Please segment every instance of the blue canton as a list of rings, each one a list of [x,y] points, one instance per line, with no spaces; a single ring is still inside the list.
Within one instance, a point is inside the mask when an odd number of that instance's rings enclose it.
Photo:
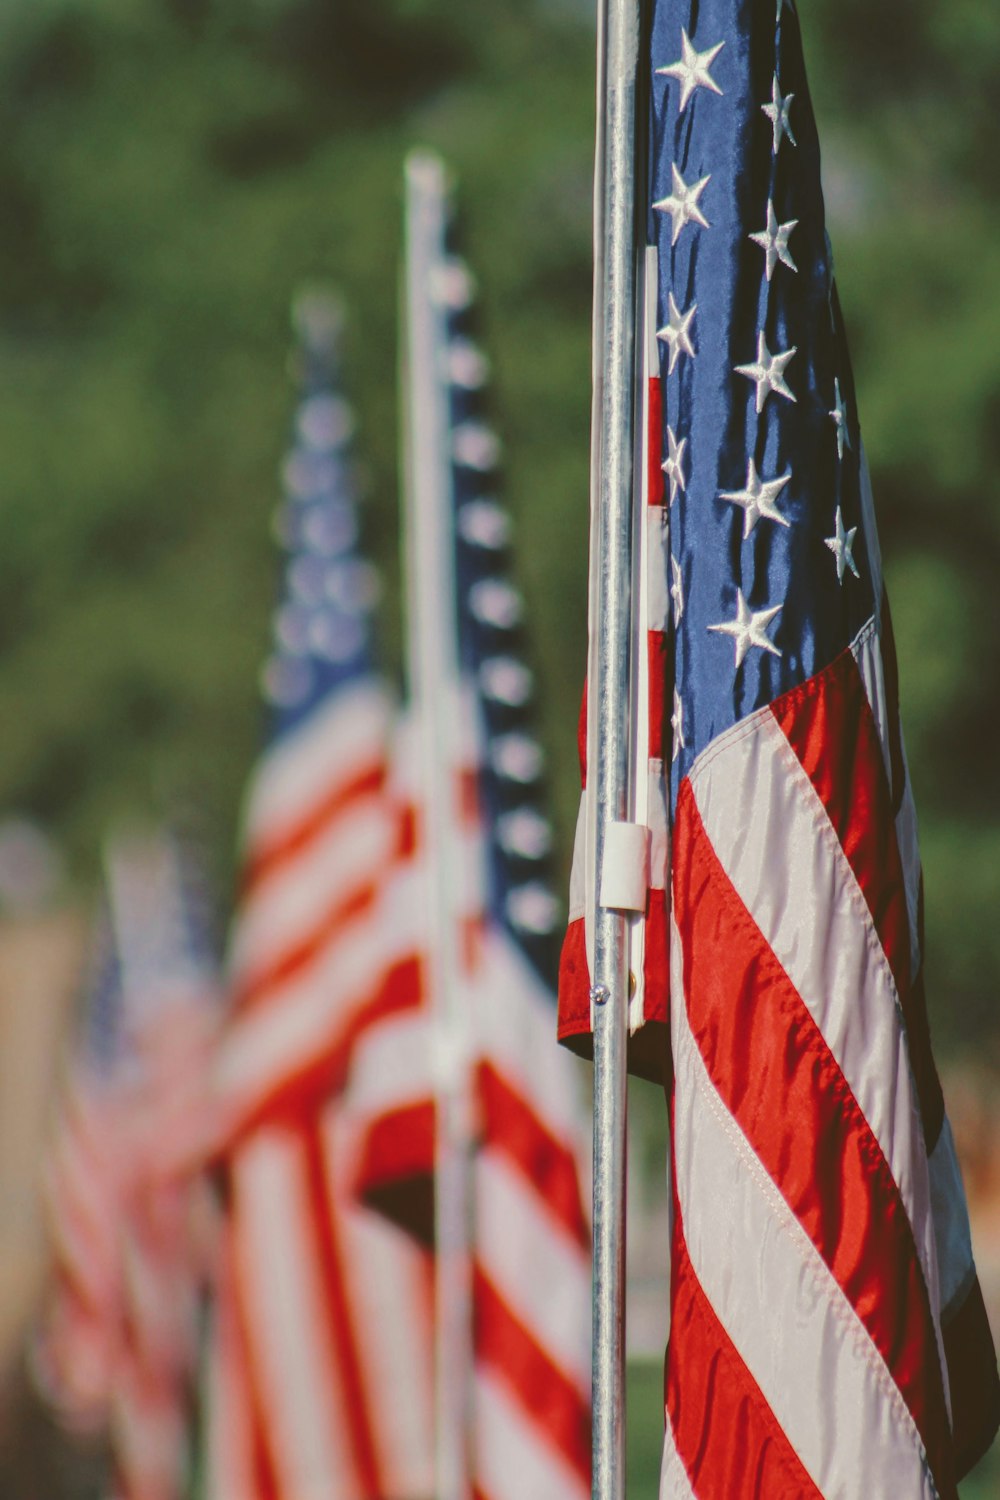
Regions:
[[[282,596],[274,617],[272,653],[262,669],[262,691],[272,710],[271,736],[274,740],[295,727],[336,690],[371,671],[370,616],[378,595],[378,580],[373,567],[358,555],[357,480],[349,449],[355,418],[338,389],[338,348],[341,318],[336,304],[322,295],[305,297],[297,304],[299,401],[295,418],[294,442],[284,467],[284,501],[277,518],[278,537],[286,552]]]
[[[454,256],[442,268],[437,293],[446,308],[450,394],[453,499],[455,507],[456,593],[459,659],[463,678],[474,686],[480,755],[478,790],[487,851],[487,901],[492,921],[504,927],[546,984],[555,990],[562,912],[548,879],[553,830],[543,812],[544,755],[533,731],[534,677],[524,660],[524,601],[510,579],[511,517],[497,497],[502,447],[486,420],[487,362],[472,339],[473,283],[464,263]]]
[[[806,82],[797,16],[788,0],[656,0],[652,20],[649,86],[651,120],[649,242],[658,248],[658,343],[664,397],[663,460],[669,484],[675,671],[672,800],[697,755],[721,732],[824,667],[851,643],[875,610],[878,582],[874,532],[868,520],[853,383],[836,293],[820,183],[819,145]]]

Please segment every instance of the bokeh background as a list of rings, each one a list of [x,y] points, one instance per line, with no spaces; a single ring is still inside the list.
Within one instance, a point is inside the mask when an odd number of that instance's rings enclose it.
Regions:
[[[385,576],[382,645],[386,667],[400,669],[396,362],[402,154],[417,141],[439,148],[456,171],[467,253],[481,286],[483,337],[493,363],[495,417],[506,446],[506,490],[518,522],[520,580],[529,602],[560,848],[567,866],[577,795],[575,726],[585,649],[594,39],[592,0],[1,0],[0,7],[0,817],[27,817],[59,844],[68,907],[89,888],[108,825],[181,807],[196,809],[225,908],[243,783],[254,755],[260,715],[257,681],[276,583],[271,525],[290,410],[286,366],[290,296],[305,281],[337,284],[350,309],[345,364],[367,471],[367,541]],[[988,0],[799,0],[824,155],[828,212],[876,496],[901,665],[904,721],[923,832],[932,1023],[965,1156],[984,1282],[1000,1308],[1000,778],[996,777],[1000,644],[1000,206],[995,155],[1000,122],[1000,10]],[[657,1377],[637,1365],[633,1498],[655,1493]],[[0,1496],[31,1500],[29,1469],[9,1467]],[[636,1102],[642,1139],[661,1130],[657,1101]],[[987,1465],[967,1496],[1000,1494]],[[16,894],[1,892],[8,928],[19,931]]]

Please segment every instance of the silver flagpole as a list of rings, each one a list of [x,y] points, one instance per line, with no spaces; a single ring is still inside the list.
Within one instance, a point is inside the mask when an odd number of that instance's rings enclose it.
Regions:
[[[443,163],[428,152],[413,152],[406,162],[405,356],[403,382],[409,691],[417,720],[421,774],[422,841],[427,883],[427,966],[434,1018],[436,1123],[435,1166],[435,1500],[469,1500],[472,1361],[471,1226],[471,1107],[469,1093],[470,1022],[461,989],[458,915],[462,856],[456,845],[460,713],[454,563],[452,462],[448,403],[445,238],[447,191]]]
[[[592,1000],[594,1043],[593,1450],[593,1500],[621,1500],[624,1495],[624,1314],[626,1051],[629,988],[626,916],[601,904],[601,874],[608,826],[628,818],[632,537],[636,294],[635,199],[637,80],[641,0],[598,0],[598,86],[595,176],[594,401],[593,407],[588,758],[593,777],[590,842],[593,857]]]

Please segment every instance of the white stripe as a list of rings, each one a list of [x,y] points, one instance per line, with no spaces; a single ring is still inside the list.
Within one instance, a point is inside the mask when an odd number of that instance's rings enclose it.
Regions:
[[[398,830],[384,792],[358,799],[339,813],[318,838],[289,861],[282,864],[250,890],[238,914],[231,943],[228,967],[232,981],[238,984],[271,965],[283,953],[309,939],[326,918],[354,894],[372,884],[391,860]]]
[[[657,247],[647,246],[645,253],[642,320],[644,328],[639,480],[633,496],[633,577],[638,581],[632,604],[631,646],[633,683],[629,767],[629,817],[640,826],[649,825],[650,672],[649,631],[664,629],[670,605],[667,583],[669,572],[669,510],[649,503],[650,381],[659,376],[659,357],[656,346]],[[630,1034],[639,1028],[645,1019],[645,922],[641,915],[629,918],[626,937],[630,991],[628,1021]],[[589,892],[589,921],[594,909],[595,892]],[[592,966],[592,953],[588,944],[588,963]],[[591,1030],[595,1022],[591,1005]]]
[[[298,824],[313,811],[318,796],[335,784],[349,782],[375,762],[385,759],[391,712],[390,699],[378,679],[368,678],[342,687],[292,731],[280,738],[261,760],[248,791],[244,820],[244,847],[252,851],[259,843],[280,839],[283,831]]]
[[[311,1204],[300,1143],[292,1133],[260,1132],[234,1158],[234,1227],[243,1313],[260,1393],[267,1415],[283,1496],[288,1500],[361,1500],[357,1478],[347,1460],[350,1445],[341,1417],[346,1405],[334,1357],[324,1335],[329,1325],[324,1288],[314,1250]]]
[[[925,1147],[896,988],[864,897],[816,791],[772,714],[765,709],[713,744],[697,761],[690,779],[705,829],[725,872],[813,1018],[881,1148],[910,1219],[932,1306],[937,1307],[938,1278]]]
[[[967,1204],[950,1121],[945,1117],[940,1135],[929,1161],[931,1195],[941,1283],[940,1302],[943,1321],[947,1324],[949,1316],[961,1306],[975,1271]]]
[[[650,831],[650,888],[660,890],[666,889],[669,880],[670,862],[670,834],[667,802],[668,780],[663,760],[651,757],[648,762],[648,786],[647,821]]]
[[[242,1115],[253,1111],[262,1099],[335,1049],[354,1020],[359,1007],[373,999],[389,967],[419,950],[421,905],[419,868],[409,862],[396,870],[376,907],[346,925],[303,973],[274,988],[266,999],[233,1022],[223,1040],[213,1078],[213,1094],[231,1126]]]
[[[583,1197],[587,1175],[581,1152],[587,1137],[580,1094],[580,1065],[569,1054],[553,1046],[556,1012],[553,997],[507,935],[490,924],[484,931],[482,960],[469,996],[475,1007],[474,1045],[478,1056],[492,1064],[511,1087],[518,1092],[546,1130],[577,1157]],[[354,1052],[344,1105],[358,1121],[372,1121],[378,1114],[432,1098],[435,1086],[434,1021],[425,1004],[417,1012],[391,1015],[366,1030]]]
[[[869,620],[858,634],[850,647],[863,681],[881,745],[887,778],[891,781],[890,730],[885,692],[884,672],[876,621],[874,617]]]
[[[434,1022],[428,1007],[424,1004],[418,1011],[393,1013],[378,1023],[365,1028],[352,1050],[350,1075],[342,1105],[356,1121],[369,1121],[378,1116],[430,1099],[434,1092],[433,1056],[432,1047]]]
[[[590,1361],[589,1330],[591,1295],[589,1258],[566,1232],[561,1223],[546,1212],[544,1201],[498,1149],[480,1151],[476,1166],[477,1258],[486,1276],[544,1352],[582,1392],[589,1389]]]
[[[696,1500],[696,1496],[677,1450],[669,1415],[666,1420],[659,1489],[659,1500]]]
[[[238,1496],[250,1500],[254,1493],[251,1453],[251,1422],[243,1369],[234,1345],[233,1308],[220,1306],[217,1300],[208,1334],[208,1353],[206,1379],[205,1500],[235,1500]],[[219,1287],[219,1297],[228,1295]]]
[[[128,1494],[142,1496],[170,1496],[180,1491],[187,1462],[187,1442],[181,1407],[163,1388],[149,1385],[147,1372],[138,1367],[134,1358],[124,1360],[110,1415],[110,1444]]]
[[[584,1500],[588,1493],[587,1487],[558,1451],[545,1442],[539,1429],[521,1410],[499,1381],[481,1367],[476,1373],[474,1394],[476,1451],[475,1478],[477,1486],[492,1500]]]
[[[646,624],[649,631],[666,632],[669,628],[672,616],[672,603],[669,590],[671,581],[669,509],[666,505],[646,505],[647,550],[646,561],[648,585]]]
[[[213,1091],[228,1126],[235,1127],[241,1116],[252,1113],[268,1095],[288,1085],[319,1060],[333,1052],[344,1039],[358,1009],[375,994],[387,961],[383,931],[369,916],[353,923],[327,948],[303,978],[287,983],[279,994],[237,1018],[224,1038],[213,1080]]]
[[[858,1475],[864,1475],[864,1492],[878,1496],[903,1495],[933,1500],[936,1494],[913,1419],[888,1370],[847,1298],[715,1091],[687,1022],[680,938],[675,931],[672,1024],[676,1077],[674,1142],[676,1183],[686,1244],[695,1276],[797,1455],[826,1500],[858,1500]]]
[[[346,1292],[357,1334],[357,1349],[383,1490],[386,1495],[417,1496],[433,1494],[433,1365],[427,1252],[377,1214],[358,1206],[352,1192],[356,1166],[356,1135],[337,1105],[325,1111],[321,1127],[331,1202],[335,1205]]]
[[[587,1134],[582,1125],[580,1093],[581,1066],[566,1050],[554,1046],[557,1014],[554,996],[506,933],[489,924],[484,934],[480,978],[476,993],[476,1033],[480,1054],[494,1063],[527,1102],[545,1127],[572,1152]]]

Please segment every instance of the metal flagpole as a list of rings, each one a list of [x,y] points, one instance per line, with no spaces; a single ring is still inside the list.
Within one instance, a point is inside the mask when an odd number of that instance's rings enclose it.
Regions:
[[[635,182],[640,0],[598,0],[598,85],[595,177],[594,400],[593,404],[588,745],[593,886],[591,991],[594,1035],[593,1414],[593,1500],[624,1500],[624,1312],[626,1051],[629,986],[625,913],[602,904],[601,878],[609,825],[626,823],[628,815],[632,537],[636,301]]]
[[[427,974],[435,1020],[435,1442],[436,1500],[470,1500],[469,1452],[472,1371],[471,1222],[471,1131],[469,1015],[461,993],[458,910],[462,852],[456,847],[460,715],[453,529],[453,488],[448,407],[445,238],[447,191],[443,163],[428,152],[413,152],[406,162],[405,353],[402,397],[405,425],[405,501],[410,694],[417,720],[421,771],[421,839],[428,889]]]

